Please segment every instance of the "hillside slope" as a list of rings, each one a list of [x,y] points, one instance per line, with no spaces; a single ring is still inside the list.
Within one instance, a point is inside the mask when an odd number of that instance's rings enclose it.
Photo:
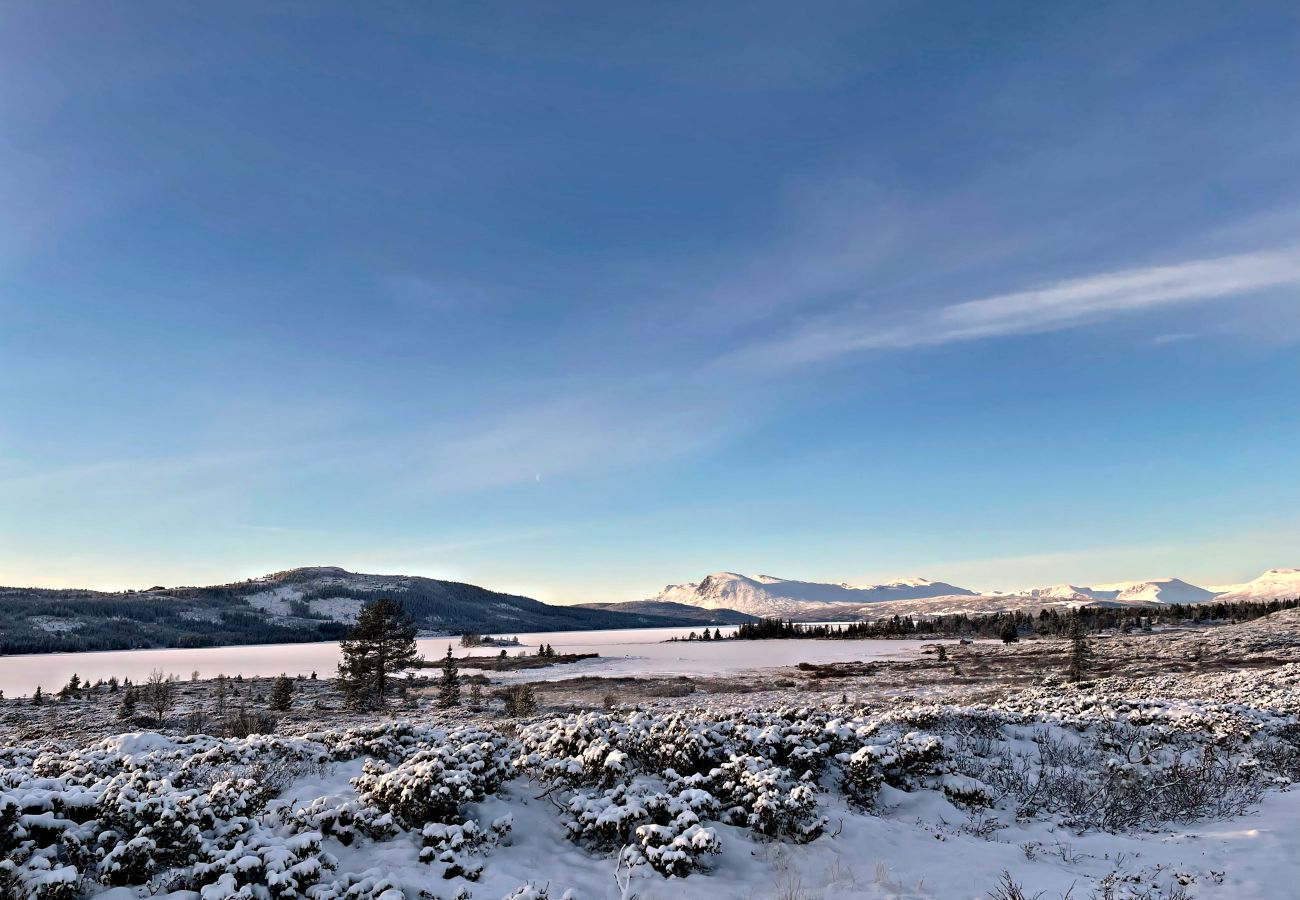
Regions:
[[[553,605],[468,584],[421,577],[360,574],[333,567],[309,567],[289,570],[238,583],[208,587],[152,588],[144,591],[104,592],[75,589],[0,588],[0,654],[171,647],[187,647],[338,640],[364,603],[382,596],[398,601],[423,631],[501,633],[699,625],[698,618]]]

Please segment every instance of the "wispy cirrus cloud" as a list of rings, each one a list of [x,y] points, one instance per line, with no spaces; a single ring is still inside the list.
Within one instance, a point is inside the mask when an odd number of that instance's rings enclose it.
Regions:
[[[1041,287],[957,303],[908,315],[887,317],[860,307],[817,318],[791,336],[754,345],[733,354],[731,363],[790,367],[827,360],[854,352],[873,349],[902,349],[1068,329],[1142,311],[1181,304],[1242,297],[1278,287],[1300,286],[1300,253],[1277,251],[1192,260],[1176,264],[1118,271],[1072,279]]]

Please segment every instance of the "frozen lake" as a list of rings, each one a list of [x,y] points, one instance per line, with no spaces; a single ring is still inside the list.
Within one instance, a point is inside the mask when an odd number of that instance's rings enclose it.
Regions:
[[[521,646],[505,648],[510,656],[522,651],[534,653],[539,645],[549,643],[558,653],[598,653],[602,658],[517,673],[493,673],[493,680],[554,680],[581,675],[618,676],[691,675],[732,674],[793,665],[798,663],[907,658],[918,654],[922,641],[787,640],[730,642],[665,642],[671,637],[685,637],[690,628],[663,628],[518,634]],[[60,689],[74,673],[91,682],[115,676],[142,682],[154,668],[187,679],[197,670],[203,678],[241,674],[248,677],[318,673],[321,678],[333,677],[340,656],[337,642],[319,643],[256,645],[209,648],[141,650],[11,656],[0,657],[0,688],[8,698],[32,693],[39,684],[46,693]],[[419,650],[429,661],[442,657],[451,643],[457,655],[499,655],[500,647],[460,648],[458,636],[419,639]],[[735,629],[723,627],[724,636]]]

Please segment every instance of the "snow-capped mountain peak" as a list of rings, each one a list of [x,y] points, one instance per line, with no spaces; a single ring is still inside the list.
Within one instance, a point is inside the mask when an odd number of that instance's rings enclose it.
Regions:
[[[813,612],[823,613],[839,604],[861,605],[880,601],[951,595],[973,595],[974,591],[922,578],[911,578],[878,585],[855,586],[847,583],[825,583],[801,581],[768,576],[751,577],[735,572],[721,571],[708,575],[699,582],[667,586],[651,600],[682,603],[705,608],[728,608],[756,615],[796,615]]]
[[[1266,571],[1256,579],[1240,585],[1226,586],[1218,598],[1226,602],[1252,600],[1256,601],[1300,597],[1300,569],[1292,568],[1275,568]]]

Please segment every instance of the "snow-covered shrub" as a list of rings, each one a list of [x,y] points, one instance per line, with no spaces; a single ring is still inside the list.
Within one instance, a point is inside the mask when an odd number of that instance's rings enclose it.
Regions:
[[[652,772],[664,772],[670,770],[684,774],[690,774],[707,771],[720,764],[729,757],[728,745],[731,722],[709,721],[697,716],[678,713],[660,717],[637,711],[626,718],[625,738],[620,745],[642,769]]]
[[[311,900],[406,900],[406,896],[399,883],[389,874],[378,868],[372,868],[359,873],[347,873],[326,883],[322,883],[308,889],[306,896]]]
[[[209,827],[239,817],[247,817],[255,815],[263,810],[268,802],[277,792],[275,788],[265,782],[251,778],[241,778],[234,780],[221,781],[211,785],[206,792],[205,824]]]
[[[511,773],[508,742],[498,733],[467,727],[447,735],[444,741],[436,746],[417,751],[395,767],[370,760],[365,761],[362,774],[351,781],[363,800],[393,814],[399,823],[414,828],[429,822],[459,822],[462,804],[479,800],[495,791]]]
[[[842,753],[837,757],[841,764],[841,788],[850,801],[861,807],[871,807],[883,783],[905,791],[932,786],[930,777],[942,773],[946,756],[943,742],[935,736],[910,731],[902,734],[889,730],[863,729],[873,733],[868,742],[850,753]],[[937,716],[928,710],[925,719],[935,723]]]
[[[852,803],[862,807],[870,807],[874,802],[884,779],[875,747],[869,745],[859,748],[851,754],[843,754],[843,766],[840,784],[843,792]]]
[[[993,805],[997,798],[996,793],[989,787],[976,779],[963,775],[946,775],[939,778],[940,788],[947,799],[956,805],[973,810],[983,809]]]
[[[718,854],[722,848],[714,829],[704,827],[697,816],[686,809],[665,825],[647,824],[638,826],[635,831],[636,843],[624,849],[623,857],[632,867],[644,862],[666,877],[684,877],[700,867],[703,856]]]
[[[570,839],[589,849],[603,851],[614,851],[626,844],[637,826],[651,820],[652,813],[646,802],[652,790],[645,784],[635,786],[623,785],[601,791],[576,792],[567,803],[564,824]]]
[[[885,747],[878,759],[885,783],[903,790],[910,790],[920,785],[923,778],[939,773],[944,756],[943,743],[935,736],[909,732]]]
[[[204,819],[204,805],[198,802],[196,791],[177,791],[169,780],[154,778],[148,771],[135,770],[122,773],[109,780],[102,793],[99,805],[99,816],[103,830],[98,841],[105,851],[98,867],[100,879],[108,884],[132,884],[146,880],[157,870],[193,862],[199,848]]]
[[[356,759],[364,756],[383,759],[395,764],[418,750],[440,742],[447,737],[445,730],[436,726],[416,725],[407,720],[370,726],[357,726],[346,729],[308,733],[304,738],[328,749],[328,758],[337,761]]]
[[[812,841],[821,834],[827,822],[826,817],[817,815],[816,785],[809,779],[796,779],[792,772],[761,757],[744,756],[735,758],[710,772],[706,781],[712,794],[719,798],[724,808],[723,819],[731,824],[746,825],[758,834],[774,838],[786,838],[799,842]]]
[[[653,780],[644,779],[601,791],[576,792],[569,800],[564,824],[571,840],[591,850],[609,852],[622,848],[621,861],[630,866],[647,865],[666,876],[683,876],[698,868],[702,856],[719,852],[720,844],[714,831],[701,825],[701,817],[714,815],[718,808],[717,800],[709,792],[686,786],[678,792],[658,790]]]
[[[617,744],[626,742],[627,728],[604,714],[586,714],[558,720],[543,721],[526,726],[519,734],[520,751],[514,763],[536,780],[557,784],[609,786],[628,775],[627,753],[617,748]]]
[[[20,865],[8,859],[0,860],[0,896],[33,900],[75,900],[80,892],[80,874],[75,867],[61,864],[39,853]]]
[[[471,859],[474,854],[484,853],[508,835],[513,826],[513,816],[508,814],[492,821],[490,829],[485,829],[473,820],[460,824],[430,823],[424,826],[421,835],[423,847],[419,856],[422,862],[442,864],[443,879],[463,877],[471,881],[477,880],[482,870],[482,863]]]
[[[761,756],[801,776],[808,774],[819,776],[829,759],[846,746],[852,735],[839,719],[828,719],[824,713],[812,709],[787,707],[771,712],[750,711],[739,718],[731,733],[732,754]]]
[[[230,898],[297,898],[305,895],[310,888],[319,882],[324,871],[334,867],[335,861],[330,855],[322,852],[320,833],[304,833],[282,838],[259,831],[223,850],[210,843],[204,846],[203,857],[193,868],[193,886],[199,888],[201,900],[226,900]]]
[[[285,821],[299,832],[317,832],[336,839],[345,846],[349,846],[361,836],[377,840],[383,840],[396,835],[398,828],[392,813],[381,810],[359,800],[334,801],[323,797],[319,797],[282,815]]]

